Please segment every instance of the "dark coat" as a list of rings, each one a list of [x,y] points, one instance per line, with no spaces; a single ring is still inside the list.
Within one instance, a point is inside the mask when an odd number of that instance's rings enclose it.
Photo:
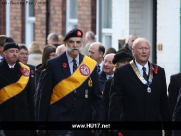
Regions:
[[[105,81],[107,80],[106,75],[107,74],[103,71],[102,70],[99,76],[99,80],[101,93],[102,92],[103,92]]]
[[[168,96],[169,100],[171,109],[171,113],[173,114],[174,110],[177,100],[178,94],[179,94],[179,90],[181,87],[181,73],[180,73],[170,76],[170,83],[168,88],[169,98]]]
[[[180,89],[177,101],[173,115],[173,122],[179,122],[179,124],[177,124],[177,128],[179,128],[181,120],[181,89]],[[173,130],[173,135],[171,136],[181,136],[181,129],[176,129],[178,130]]]
[[[133,70],[130,64],[127,64],[123,66],[116,69],[114,76],[114,83],[112,87],[111,86],[110,98],[110,102],[109,121],[171,121],[171,115],[170,108],[167,95],[166,81],[165,77],[165,73],[163,68],[159,67],[158,72],[157,74],[153,73],[153,80],[150,86],[151,90],[151,94],[147,92],[147,85],[144,85],[137,76]],[[162,136],[161,131],[162,130],[154,131],[145,130],[141,131],[126,131],[122,130],[123,135],[126,136],[135,136],[139,135],[150,136]]]
[[[42,84],[42,88],[36,91],[40,91],[40,95],[41,96],[36,99],[36,105],[38,105],[37,112],[37,121],[57,121],[64,122],[84,121],[88,122],[92,121],[92,110],[91,106],[93,106],[95,109],[97,113],[97,121],[103,121],[104,116],[104,112],[103,108],[104,108],[102,95],[99,89],[99,85],[98,76],[96,69],[96,67],[93,71],[90,76],[93,82],[93,86],[90,90],[88,87],[88,79],[79,87],[76,89],[76,93],[72,92],[67,95],[63,98],[53,104],[50,105],[50,100],[52,92],[54,86],[71,75],[70,70],[68,63],[66,52],[61,55],[50,60],[48,60],[46,69],[44,74],[44,78],[41,84]],[[53,135],[63,135],[67,134],[68,130],[52,130],[48,132]],[[83,136],[87,135],[87,136],[91,134],[90,130],[88,130],[88,132],[84,130],[75,130],[77,131],[73,131],[79,136]],[[79,63],[81,63],[83,59],[83,55],[79,54]],[[85,92],[88,89],[88,96],[88,98],[85,98]],[[65,62],[67,64],[66,68],[62,67]]]
[[[0,117],[1,121],[34,121],[34,113],[33,98],[33,94],[31,86],[31,79],[30,77],[27,85],[24,90],[15,96],[7,100],[1,104],[0,105]],[[17,61],[13,70],[10,70],[6,61],[4,59],[3,62],[0,63],[0,89],[1,89],[6,86],[11,84],[17,82],[21,76],[20,68],[22,67],[20,65]],[[18,130],[10,131],[4,130],[6,136],[13,135],[30,135],[30,132],[28,131],[22,131]]]
[[[108,121],[108,117],[109,105],[109,95],[110,97],[109,93],[110,95],[111,86],[113,78],[109,78],[111,79],[106,80],[104,86],[104,87],[103,91],[104,89],[103,94],[104,105],[105,109],[104,107],[105,111],[105,121]]]

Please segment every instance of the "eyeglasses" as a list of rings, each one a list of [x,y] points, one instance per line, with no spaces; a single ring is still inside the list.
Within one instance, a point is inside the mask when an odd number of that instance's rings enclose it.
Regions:
[[[22,53],[18,53],[22,56],[24,56],[24,55],[28,56],[29,54],[30,53],[26,53],[20,52]]]
[[[142,47],[138,47],[137,50],[140,51],[141,51],[145,50],[146,52],[150,50],[150,48],[148,47],[144,48]]]

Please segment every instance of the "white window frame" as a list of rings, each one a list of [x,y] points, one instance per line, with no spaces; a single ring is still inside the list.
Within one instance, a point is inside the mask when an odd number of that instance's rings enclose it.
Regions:
[[[98,40],[100,40],[100,41],[106,48],[106,49],[110,47],[112,47],[113,39],[110,44],[108,43],[106,43],[106,36],[111,36],[112,38],[113,29],[111,28],[103,28],[102,24],[98,23],[96,24],[97,26],[96,25],[97,29],[97,32],[95,33],[99,33],[100,28],[102,27],[101,34],[102,34],[102,38],[99,38],[99,34],[98,36]],[[102,19],[103,14],[101,9],[100,11],[100,7],[101,5],[102,7],[102,2],[104,2],[104,0],[99,0],[97,1],[97,5],[100,5],[98,6],[97,7],[97,11],[98,11],[96,15],[98,17],[99,15],[99,19],[101,17]],[[105,20],[100,20],[103,21]],[[100,12],[102,13],[99,13]]]
[[[70,31],[70,30],[74,28],[74,26],[78,24],[78,19],[71,19],[70,16],[70,2],[73,0],[67,0],[66,3],[67,1],[66,6],[66,14],[67,12],[66,17],[66,33]]]
[[[25,43],[28,49],[30,44],[33,40],[34,42],[34,30],[33,26],[35,22],[36,18],[34,17],[30,17],[29,14],[29,5],[31,4],[26,4],[25,13],[26,14],[25,17]]]

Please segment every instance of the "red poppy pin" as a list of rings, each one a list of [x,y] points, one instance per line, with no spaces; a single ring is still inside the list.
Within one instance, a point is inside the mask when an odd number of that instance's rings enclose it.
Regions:
[[[63,63],[63,67],[66,68],[67,66],[67,64],[65,63]]]
[[[124,135],[120,132],[118,132],[118,136],[122,136]]]
[[[31,74],[34,74],[34,72],[35,71],[31,70]]]
[[[156,66],[152,68],[153,71],[156,75],[158,72],[158,66]]]

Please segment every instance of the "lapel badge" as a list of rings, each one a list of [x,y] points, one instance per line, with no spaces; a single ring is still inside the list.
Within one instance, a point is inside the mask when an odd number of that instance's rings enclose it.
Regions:
[[[91,78],[89,77],[88,83],[88,87],[92,87],[93,84]]]

